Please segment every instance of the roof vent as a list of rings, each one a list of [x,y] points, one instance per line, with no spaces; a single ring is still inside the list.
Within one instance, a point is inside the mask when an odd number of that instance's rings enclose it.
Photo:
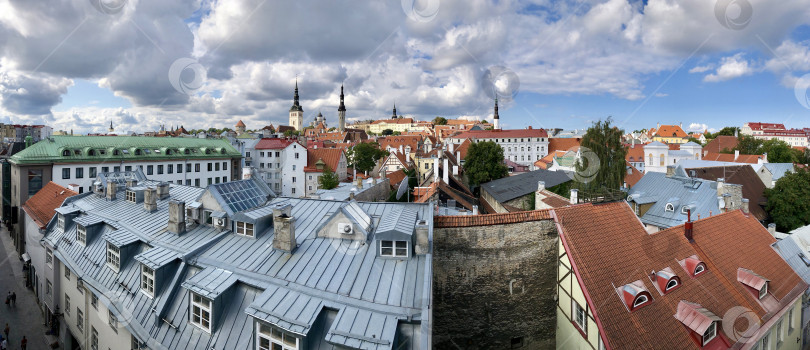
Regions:
[[[706,271],[706,264],[700,260],[696,254],[679,261],[679,263],[682,267],[691,277],[695,277],[702,274]]]
[[[652,302],[652,296],[646,288],[641,280],[639,280],[620,287],[616,288],[616,292],[620,297],[629,311],[633,311],[639,308],[647,305]]]

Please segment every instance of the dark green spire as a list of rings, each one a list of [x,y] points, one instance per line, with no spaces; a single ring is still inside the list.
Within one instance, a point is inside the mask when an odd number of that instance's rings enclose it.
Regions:
[[[299,103],[299,93],[298,91],[297,78],[295,84],[294,97],[294,101],[293,105],[290,110],[292,113],[292,111],[296,111],[303,112],[303,110]]]

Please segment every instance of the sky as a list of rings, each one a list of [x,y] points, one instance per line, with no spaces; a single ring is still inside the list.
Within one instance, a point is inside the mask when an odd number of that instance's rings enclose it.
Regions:
[[[119,132],[141,132],[180,126],[187,128],[232,127],[242,119],[249,129],[286,123],[297,79],[306,124],[322,112],[330,126],[336,126],[340,87],[344,85],[348,121],[386,118],[395,103],[399,114],[427,121],[436,116],[492,120],[494,99],[498,97],[503,128],[532,127],[582,129],[606,117],[628,132],[663,124],[681,124],[689,131],[715,130],[752,121],[785,123],[789,127],[810,127],[810,0],[740,0],[556,0],[386,0],[298,1],[259,0],[0,0],[0,122],[46,125],[79,133],[104,132],[111,121]]]

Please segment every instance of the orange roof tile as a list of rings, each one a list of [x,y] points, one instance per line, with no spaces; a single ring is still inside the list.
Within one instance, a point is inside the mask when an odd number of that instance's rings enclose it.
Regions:
[[[549,138],[548,152],[550,153],[557,150],[566,151],[580,146],[581,142],[581,138]]]
[[[387,173],[387,177],[389,180],[389,184],[393,187],[401,182],[407,176],[404,171],[401,169],[388,174]]]
[[[682,301],[696,303],[713,314],[723,316],[732,309],[742,307],[758,322],[770,322],[763,327],[771,327],[778,318],[770,316],[797,300],[808,286],[770,246],[776,241],[753,216],[747,217],[737,210],[693,222],[693,244],[684,236],[684,224],[649,235],[625,201],[601,204],[586,204],[553,210],[560,238],[572,263],[574,273],[579,281],[599,329],[609,348],[634,349],[658,348],[664,343],[668,349],[699,349],[690,329],[674,317]],[[630,313],[614,288],[639,280],[652,293],[653,302]],[[747,268],[771,280],[769,300],[760,303],[748,287],[737,281],[737,272],[740,267]],[[658,292],[648,274],[652,271],[661,271],[668,267],[682,280],[680,286],[664,295]],[[695,277],[686,272],[679,262],[693,255],[706,264],[706,271]],[[722,324],[718,328],[718,334],[734,343],[737,339],[726,333]],[[735,323],[740,335],[748,325]]]
[[[626,162],[626,166],[630,169],[631,173],[625,175],[624,180],[625,183],[627,184],[628,188],[632,188],[643,176],[641,172],[628,162]]]
[[[55,210],[63,203],[65,199],[78,193],[61,186],[51,181],[46,184],[43,188],[25,202],[22,207],[25,212],[40,228],[44,228],[55,214]]]
[[[688,137],[681,127],[677,125],[661,125],[659,129],[655,131],[655,136],[664,137],[675,137],[684,138]]]
[[[338,165],[342,155],[343,155],[343,150],[338,148],[318,148],[316,149],[307,149],[307,167],[315,169],[317,161],[321,158],[327,167],[328,166],[330,170],[337,171]]]
[[[453,137],[460,139],[466,138],[484,139],[499,138],[514,138],[543,137],[543,138],[548,137],[546,130],[542,129],[512,129],[508,130],[472,130],[463,132],[460,134]]]
[[[720,135],[715,138],[706,144],[703,148],[703,152],[715,153],[719,153],[724,150],[733,150],[738,144],[738,138],[733,136],[728,136]]]
[[[759,159],[763,159],[766,157],[763,155],[752,155],[740,154],[735,160],[735,154],[719,153],[709,153],[703,156],[702,160],[729,162],[742,163],[757,164]]]
[[[636,144],[632,145],[628,145],[626,148],[627,152],[626,153],[626,160],[630,162],[644,162],[644,153],[643,144]]]
[[[498,225],[551,219],[551,209],[544,209],[546,210],[524,211],[511,213],[497,214],[470,215],[454,216],[434,216],[434,226],[440,228],[464,227],[477,226]]]

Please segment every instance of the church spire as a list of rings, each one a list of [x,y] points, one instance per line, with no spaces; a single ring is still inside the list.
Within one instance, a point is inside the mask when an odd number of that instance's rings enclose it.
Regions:
[[[344,103],[344,97],[343,84],[341,84],[340,101],[340,103],[338,109],[338,131],[342,133],[345,129],[345,119],[346,109]]]
[[[340,102],[338,110],[339,112],[341,111],[345,111],[346,109],[344,103],[344,89],[343,85],[341,85],[340,100]]]
[[[394,102],[393,109],[392,119],[396,119],[397,117],[397,115],[396,106]]]
[[[495,100],[494,113],[494,125],[493,129],[495,130],[499,130],[500,128],[499,123],[498,104],[498,100],[496,96]]]

